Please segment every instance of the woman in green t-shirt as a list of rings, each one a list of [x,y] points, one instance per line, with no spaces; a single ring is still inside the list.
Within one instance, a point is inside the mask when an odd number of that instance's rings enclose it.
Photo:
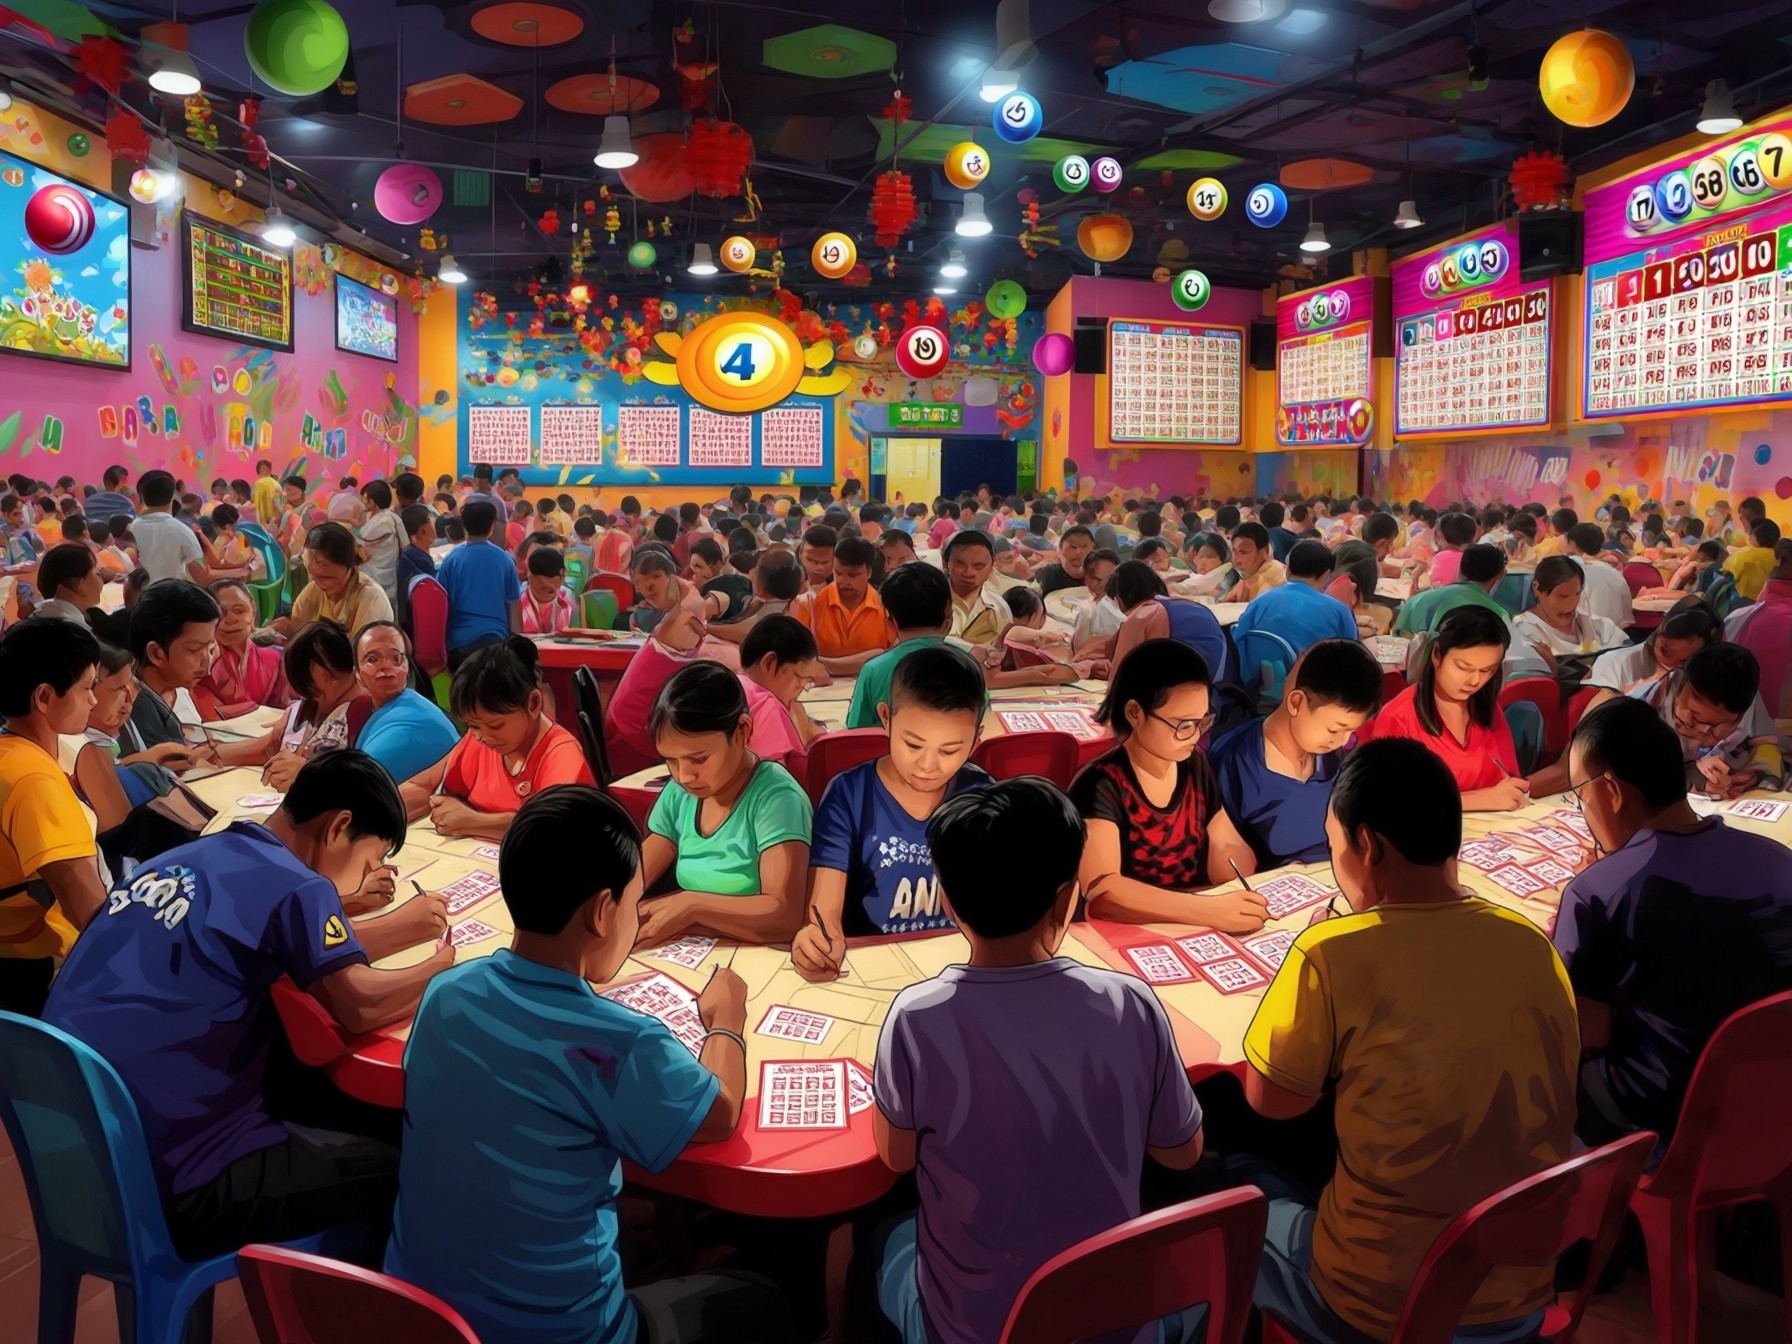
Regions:
[[[698,927],[723,937],[759,943],[787,942],[802,922],[813,812],[807,795],[782,765],[762,761],[749,750],[751,722],[744,690],[736,674],[715,661],[700,661],[680,670],[662,687],[648,724],[671,777],[651,813],[641,861],[648,890],[672,867],[680,890],[642,903],[639,943],[656,945]]]

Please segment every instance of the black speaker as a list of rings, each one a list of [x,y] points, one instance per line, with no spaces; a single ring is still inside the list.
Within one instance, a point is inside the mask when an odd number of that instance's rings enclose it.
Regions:
[[[1077,374],[1105,374],[1107,370],[1107,328],[1104,321],[1097,325],[1078,324],[1073,330],[1074,355],[1073,372]]]
[[[1518,215],[1520,272],[1521,280],[1534,281],[1566,274],[1578,274],[1582,269],[1583,216],[1576,211],[1527,211]]]
[[[1272,371],[1276,368],[1277,319],[1265,317],[1252,320],[1249,333],[1249,362],[1252,369],[1260,371]]]

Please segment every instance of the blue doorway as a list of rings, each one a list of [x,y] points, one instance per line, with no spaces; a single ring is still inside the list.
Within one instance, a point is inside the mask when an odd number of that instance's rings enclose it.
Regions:
[[[943,496],[955,498],[964,493],[973,493],[981,486],[987,484],[995,498],[999,499],[1016,493],[1018,484],[1018,452],[1016,443],[999,437],[953,436],[942,439],[940,489]]]

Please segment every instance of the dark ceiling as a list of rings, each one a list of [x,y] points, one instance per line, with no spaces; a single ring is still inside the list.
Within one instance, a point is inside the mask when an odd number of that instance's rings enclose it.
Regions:
[[[1076,221],[1101,206],[1091,191],[1068,197],[1052,183],[1057,153],[1112,154],[1127,170],[1111,204],[1134,223],[1134,246],[1104,273],[1148,276],[1157,264],[1201,266],[1217,284],[1265,285],[1296,261],[1309,210],[1329,229],[1332,270],[1347,266],[1350,247],[1410,245],[1448,236],[1507,213],[1506,171],[1525,149],[1557,149],[1581,172],[1690,130],[1708,79],[1727,79],[1746,118],[1792,96],[1792,4],[1721,0],[1263,0],[1277,17],[1247,24],[1219,22],[1203,0],[1149,0],[1136,4],[1032,0],[1029,30],[1039,53],[1020,78],[1045,109],[1040,139],[1013,147],[994,137],[978,84],[996,49],[991,0],[661,2],[336,0],[350,30],[356,91],[295,99],[256,88],[242,47],[249,2],[183,0],[178,9],[223,132],[209,171],[219,181],[242,163],[232,118],[243,94],[265,94],[259,125],[301,219],[316,229],[343,222],[427,267],[417,231],[382,220],[372,204],[375,177],[401,158],[438,171],[449,201],[432,221],[477,285],[501,288],[572,250],[571,220],[602,226],[581,207],[608,183],[622,220],[614,245],[601,227],[589,272],[625,292],[674,282],[743,291],[752,281],[725,273],[702,283],[680,273],[690,244],[739,232],[780,238],[788,288],[824,288],[808,262],[812,239],[829,227],[855,234],[875,292],[928,292],[947,248],[963,242],[974,289],[1006,276],[1042,294],[1095,267],[1075,245]],[[616,174],[591,163],[611,100],[611,59],[635,136],[684,131],[684,81],[710,63],[717,71],[702,104],[752,134],[756,213],[742,197],[637,204]],[[1621,35],[1635,57],[1636,91],[1618,118],[1589,131],[1564,127],[1543,108],[1535,77],[1548,44],[1584,23]],[[984,190],[996,232],[982,241],[953,238],[964,195],[945,180],[941,159],[969,128],[994,159]],[[171,3],[11,2],[67,39],[89,14],[127,38],[172,15]],[[912,179],[921,217],[894,251],[874,245],[867,215],[875,176],[889,169],[892,147]],[[0,21],[0,69],[38,92],[69,86],[68,58]],[[1269,231],[1245,222],[1242,199],[1254,183],[1327,170],[1367,178],[1316,192],[1290,188],[1288,219]],[[1211,172],[1227,185],[1232,205],[1220,221],[1199,223],[1183,203],[1190,182]],[[1016,240],[1029,190],[1064,242],[1029,259]],[[133,108],[180,131],[179,107],[132,78],[123,94]],[[623,251],[653,223],[661,260],[653,272],[630,271]],[[428,125],[415,114],[475,115],[482,99],[497,101],[502,120],[460,126]],[[1405,196],[1414,196],[1427,226],[1402,234],[1389,223]],[[884,113],[899,87],[913,118],[895,127]],[[1483,48],[1489,82],[1471,88],[1468,62]],[[525,186],[531,158],[544,166],[539,195]],[[561,227],[548,237],[539,222],[553,206]]]

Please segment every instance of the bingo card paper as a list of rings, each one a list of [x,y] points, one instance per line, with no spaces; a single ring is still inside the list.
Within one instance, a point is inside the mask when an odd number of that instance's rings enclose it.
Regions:
[[[447,913],[451,916],[457,915],[489,898],[500,890],[500,882],[496,876],[482,870],[475,870],[460,880],[443,889],[441,894],[446,897]]]
[[[1186,982],[1195,978],[1184,965],[1173,949],[1167,945],[1146,945],[1125,949],[1125,956],[1133,965],[1139,977],[1151,983],[1173,983]]]
[[[823,408],[816,407],[777,407],[760,413],[761,445],[761,466],[820,467],[824,459]]]
[[[694,1056],[700,1055],[707,1033],[696,1005],[696,997],[681,985],[660,972],[603,990],[600,996],[634,1010],[656,1018],[666,1025]]]
[[[716,946],[717,938],[702,936],[683,936],[645,955],[690,969],[700,966]]]
[[[759,1094],[759,1126],[766,1130],[815,1130],[846,1129],[849,1119],[845,1060],[819,1061],[767,1061],[762,1064]]]
[[[828,1015],[807,1012],[783,1005],[773,1005],[755,1029],[756,1034],[808,1044],[821,1045],[835,1024],[836,1019]]]
[[[1374,281],[1363,276],[1281,297],[1277,305],[1277,441],[1287,448],[1360,444],[1368,440],[1373,422],[1371,395],[1371,335],[1373,323]]]
[[[617,441],[620,464],[642,466],[677,466],[681,464],[680,411],[677,406],[625,406],[618,406],[618,424]]]
[[[1583,412],[1588,419],[1750,404],[1785,404],[1792,396],[1792,117],[1783,114],[1585,193],[1585,330]]]
[[[1211,932],[1177,939],[1177,944],[1190,959],[1197,964],[1226,959],[1237,954],[1236,947],[1220,933]]]
[[[752,463],[752,417],[748,415],[718,413],[699,407],[691,407],[689,414],[689,465],[695,467],[750,467]]]
[[[1254,890],[1266,899],[1270,918],[1277,918],[1324,903],[1336,893],[1332,890],[1300,874],[1289,874],[1270,880],[1258,882]]]
[[[1554,306],[1551,282],[1524,283],[1519,279],[1517,225],[1509,221],[1395,263],[1391,269],[1396,362],[1395,433],[1400,436],[1500,430],[1547,425],[1552,417]]]
[[[849,1095],[849,1113],[855,1115],[871,1108],[875,1103],[874,1089],[871,1076],[856,1061],[848,1061],[846,1066]]]
[[[538,461],[540,465],[600,464],[604,435],[603,408],[599,406],[546,404],[540,407]]]
[[[1294,932],[1287,930],[1269,930],[1242,940],[1242,944],[1248,952],[1273,970],[1279,969],[1296,937]]]
[[[1733,802],[1725,810],[1733,816],[1769,823],[1778,821],[1792,805],[1786,802],[1761,799],[1741,799]]]
[[[1244,364],[1244,333],[1243,328],[1114,318],[1108,323],[1108,434],[1110,445],[1149,443],[1238,445],[1241,441],[1242,380]]]
[[[499,930],[477,919],[469,919],[453,926],[450,931],[450,940],[457,949],[500,936]]]
[[[474,403],[467,407],[467,456],[470,463],[500,465],[529,465],[531,460],[532,412],[529,406]]]
[[[1200,974],[1224,995],[1250,991],[1268,985],[1269,978],[1264,971],[1242,957],[1234,957],[1225,960],[1202,963],[1199,967]]]

